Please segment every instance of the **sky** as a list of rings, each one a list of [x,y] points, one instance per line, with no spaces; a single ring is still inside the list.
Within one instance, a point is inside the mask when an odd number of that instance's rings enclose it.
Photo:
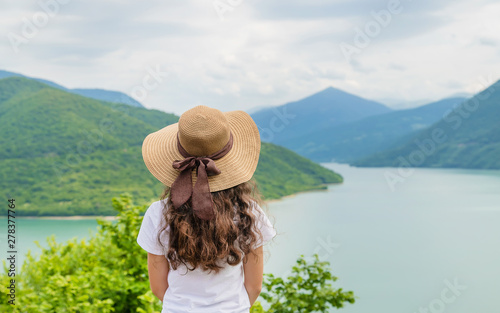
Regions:
[[[458,94],[478,92],[500,78],[500,2],[481,0],[387,0],[334,0],[330,1],[308,0],[174,0],[170,1],[86,0],[44,0],[34,1],[0,0],[0,69],[51,80],[70,88],[100,88],[122,91],[137,99],[147,107],[180,114],[191,107],[202,104],[224,110],[248,110],[298,100],[331,86],[397,108],[412,106]]]

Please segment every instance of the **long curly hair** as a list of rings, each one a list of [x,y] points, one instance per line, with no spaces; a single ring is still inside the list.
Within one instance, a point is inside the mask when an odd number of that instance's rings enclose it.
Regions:
[[[249,181],[231,188],[211,193],[214,205],[215,218],[211,220],[202,220],[194,214],[189,201],[178,208],[174,207],[170,197],[171,189],[166,187],[161,197],[162,200],[167,198],[163,210],[163,225],[158,234],[157,239],[161,246],[165,246],[161,239],[162,233],[168,230],[168,246],[166,250],[166,257],[174,270],[182,264],[191,271],[199,267],[205,271],[219,272],[225,263],[235,266],[241,261],[246,261],[246,256],[254,252],[254,245],[261,234],[256,225],[256,218],[252,212],[253,204],[261,205],[262,201],[255,182]]]

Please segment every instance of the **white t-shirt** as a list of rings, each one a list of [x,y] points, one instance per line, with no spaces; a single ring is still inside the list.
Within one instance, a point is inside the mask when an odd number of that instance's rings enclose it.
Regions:
[[[249,313],[250,303],[244,284],[244,275],[243,264],[241,261],[237,266],[226,265],[216,274],[206,272],[198,268],[193,271],[188,271],[182,264],[174,271],[171,266],[168,277],[169,286],[164,296],[162,313],[180,313],[185,312],[198,313]],[[138,244],[149,253],[157,255],[165,255],[164,249],[157,241],[157,235],[163,220],[162,212],[166,199],[152,203],[146,212],[137,238]],[[265,213],[255,202],[252,211],[256,217],[257,225],[263,236],[256,242],[256,248],[271,240],[277,233]],[[163,234],[162,241],[166,247],[168,243],[167,234],[169,227]]]

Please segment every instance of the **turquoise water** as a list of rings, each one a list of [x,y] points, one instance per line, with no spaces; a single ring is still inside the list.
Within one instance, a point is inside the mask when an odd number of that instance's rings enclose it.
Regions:
[[[270,212],[275,218],[280,235],[271,246],[266,271],[281,274],[292,265],[295,258],[302,253],[308,255],[317,252],[332,264],[333,274],[339,277],[336,285],[348,290],[353,290],[358,297],[357,302],[341,310],[346,313],[428,312],[481,313],[500,313],[500,305],[497,300],[500,293],[500,171],[436,169],[418,169],[393,191],[387,185],[384,174],[395,169],[375,168],[353,168],[346,165],[324,164],[344,175],[345,183],[341,185],[331,186],[327,192],[314,192],[301,194],[269,205]],[[448,284],[458,284],[458,290],[451,289]]]
[[[304,193],[268,204],[268,211],[279,233],[267,249],[265,271],[284,276],[300,254],[311,255],[315,252],[331,263],[332,271],[339,279],[334,285],[356,292],[357,302],[342,309],[346,313],[417,313],[422,308],[429,312],[478,313],[499,313],[500,309],[497,299],[500,292],[500,171],[440,169],[417,169],[392,191],[384,175],[396,169],[378,168],[354,168],[340,164],[323,164],[342,174],[345,180],[344,184],[330,186],[328,190]],[[18,219],[19,250],[24,253],[27,249],[38,250],[32,242],[37,239],[44,245],[46,235],[55,234],[59,242],[75,236],[83,238],[98,226],[95,220],[62,220]],[[5,247],[5,236],[3,231],[1,244]]]
[[[55,236],[57,242],[64,242],[75,237],[81,239],[88,237],[92,233],[96,233],[98,225],[96,219],[68,220],[26,218],[16,217],[15,220],[16,224],[16,237],[17,263],[19,268],[25,258],[24,256],[29,250],[34,254],[40,253],[40,250],[34,241],[38,241],[43,248],[48,246],[46,241],[47,237],[51,235]],[[7,218],[0,218],[0,223],[2,231],[0,244],[1,250],[2,260],[5,260],[5,253],[7,251],[7,236],[5,231],[7,223]]]

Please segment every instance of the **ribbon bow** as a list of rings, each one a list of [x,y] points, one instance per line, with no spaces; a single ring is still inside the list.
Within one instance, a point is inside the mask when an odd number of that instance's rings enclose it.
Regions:
[[[171,197],[174,207],[178,208],[187,202],[192,197],[192,208],[194,212],[200,219],[207,220],[213,219],[215,215],[213,207],[213,203],[208,181],[208,176],[218,175],[222,172],[216,166],[214,160],[220,159],[228,153],[232,147],[233,141],[232,133],[227,144],[220,150],[208,156],[192,156],[184,149],[177,137],[177,144],[180,154],[186,158],[182,160],[175,160],[172,165],[174,169],[181,172],[171,186]],[[192,170],[197,169],[197,178],[194,189],[192,183]]]

